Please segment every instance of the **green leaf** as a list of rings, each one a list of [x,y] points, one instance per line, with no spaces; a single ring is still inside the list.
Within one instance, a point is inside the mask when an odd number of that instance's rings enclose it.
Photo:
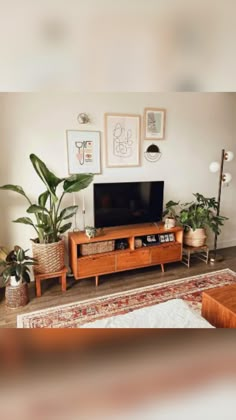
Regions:
[[[19,218],[13,221],[15,223],[20,223],[28,225],[34,226],[34,224],[33,222],[30,218],[26,217],[21,217],[23,218]]]
[[[17,261],[22,262],[24,261],[25,257],[25,255],[23,249],[20,248],[16,251]]]
[[[72,224],[73,223],[69,223],[64,225],[59,229],[59,233],[61,234],[64,233],[71,228]]]
[[[88,187],[93,180],[93,174],[76,174],[78,175],[73,175],[68,178],[65,180],[63,185],[64,191],[68,193],[77,192]]]
[[[59,216],[58,220],[63,220],[68,219],[75,215],[78,209],[78,207],[76,204],[75,206],[71,206],[66,208],[62,210]]]
[[[30,283],[30,277],[28,273],[28,272],[25,271],[23,275],[23,279],[28,283]]]
[[[12,191],[17,193],[23,196],[29,200],[27,201],[30,201],[27,196],[23,189],[21,189],[23,188],[17,185],[7,184],[6,185],[0,186],[0,189],[5,190]]]
[[[55,193],[56,188],[63,180],[54,175],[46,166],[43,161],[42,161],[34,154],[30,154],[30,159],[35,170],[38,175],[44,183],[46,185],[47,189],[50,193],[54,202],[56,202],[58,199]]]
[[[48,213],[49,213],[47,209],[44,207],[43,207],[36,205],[32,205],[27,209],[27,213],[35,213],[33,214],[37,213],[35,214],[40,213],[44,213],[46,211]]]
[[[49,191],[46,191],[40,195],[38,199],[38,203],[41,207],[45,207],[47,201],[50,195]]]

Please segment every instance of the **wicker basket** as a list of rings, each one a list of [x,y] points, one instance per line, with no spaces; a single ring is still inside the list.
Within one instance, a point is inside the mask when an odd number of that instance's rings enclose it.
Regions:
[[[80,254],[83,256],[91,255],[101,253],[107,252],[114,251],[115,247],[115,240],[108,240],[110,241],[92,242],[94,243],[82,244],[80,246]]]
[[[26,305],[29,301],[28,287],[27,283],[22,283],[16,286],[11,286],[10,284],[6,285],[5,294],[6,301],[6,305],[8,308],[15,309]]]
[[[205,229],[196,229],[194,232],[192,229],[190,230],[184,234],[184,244],[189,245],[187,246],[198,247],[202,246],[205,244],[207,236],[206,237]]]
[[[33,257],[37,259],[37,264],[35,267],[35,271],[38,273],[45,274],[60,271],[65,265],[65,245],[63,239],[58,242],[53,243],[49,244],[41,244],[32,242]]]

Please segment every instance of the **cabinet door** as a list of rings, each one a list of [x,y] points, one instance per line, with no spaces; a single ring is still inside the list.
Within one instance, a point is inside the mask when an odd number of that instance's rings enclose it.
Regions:
[[[95,276],[95,275],[109,273],[115,271],[115,255],[101,256],[102,255],[98,256],[94,256],[84,257],[78,259],[78,277],[82,277]]]
[[[123,254],[118,254],[117,257],[117,270],[123,270],[132,268],[145,266],[150,264],[150,251],[147,249],[143,250],[138,250],[127,252]]]
[[[156,247],[151,249],[151,258],[152,264],[156,264],[169,262],[181,260],[182,256],[181,249],[181,244],[179,243],[173,243],[175,244],[170,244],[160,245]]]

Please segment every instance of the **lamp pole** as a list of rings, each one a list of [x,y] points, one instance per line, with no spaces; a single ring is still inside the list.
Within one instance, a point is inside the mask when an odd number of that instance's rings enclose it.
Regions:
[[[217,203],[218,201],[217,212],[217,216],[221,215],[220,214],[221,193],[222,188],[223,174],[224,165],[225,155],[225,151],[226,150],[222,149],[221,159],[220,172],[219,177],[218,194]],[[210,258],[210,262],[213,263],[216,261],[217,243],[218,238],[218,234],[216,233],[215,232],[214,245],[214,250],[213,257]],[[220,259],[222,260],[223,258],[221,257]]]

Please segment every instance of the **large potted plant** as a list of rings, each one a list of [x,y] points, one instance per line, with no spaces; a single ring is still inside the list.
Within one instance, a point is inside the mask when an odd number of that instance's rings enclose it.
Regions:
[[[36,203],[31,201],[29,197],[25,192],[21,186],[9,184],[1,186],[0,189],[13,191],[23,196],[26,200],[28,204],[27,213],[35,217],[33,221],[31,217],[21,217],[13,221],[16,223],[21,223],[32,226],[36,233],[36,238],[32,240],[33,248],[33,256],[38,260],[37,272],[42,273],[50,273],[59,271],[64,267],[65,247],[62,235],[70,229],[72,225],[68,220],[75,215],[78,209],[77,205],[62,208],[62,202],[65,195],[85,189],[93,181],[93,174],[82,174],[72,175],[66,178],[59,178],[47,168],[44,162],[38,158],[35,154],[31,154],[30,159],[35,171],[45,185],[46,189],[39,196]],[[57,190],[60,185],[60,191]]]
[[[0,259],[0,264],[3,268],[1,275],[6,286],[5,293],[6,301],[6,305],[11,308],[17,308],[23,306],[27,304],[29,300],[28,289],[28,284],[26,284],[30,282],[30,266],[37,264],[34,258],[27,256],[26,254],[28,250],[24,251],[21,247],[15,246],[13,250],[7,255],[5,259]]]
[[[214,197],[210,198],[206,198],[201,194],[197,193],[193,194],[196,199],[190,203],[183,204],[178,218],[179,222],[185,229],[184,236],[184,243],[187,245],[196,247],[204,245],[207,237],[206,232],[206,228],[210,228],[213,232],[219,235],[225,220],[228,218],[217,214],[218,207],[218,203]]]

